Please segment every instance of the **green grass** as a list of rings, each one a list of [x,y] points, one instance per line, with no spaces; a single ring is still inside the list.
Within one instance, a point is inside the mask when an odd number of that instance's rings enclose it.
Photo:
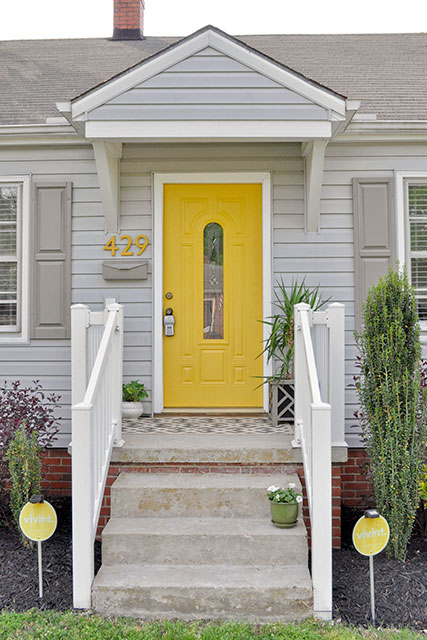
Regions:
[[[0,640],[27,640],[31,639],[44,640],[192,640],[311,640],[319,639],[338,640],[418,640],[426,635],[405,629],[398,630],[392,629],[355,628],[339,624],[333,625],[312,620],[297,624],[280,624],[258,625],[240,622],[208,623],[157,622],[143,623],[127,618],[111,620],[90,614],[81,614],[73,612],[59,613],[52,611],[43,612],[34,609],[24,613],[16,613],[4,612],[0,613]]]

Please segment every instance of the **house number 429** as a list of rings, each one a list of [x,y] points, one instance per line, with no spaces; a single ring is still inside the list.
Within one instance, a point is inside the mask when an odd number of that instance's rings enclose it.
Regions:
[[[134,256],[134,251],[130,248],[134,246],[138,248],[137,256],[139,256],[144,252],[148,245],[149,241],[146,235],[139,235],[134,239],[127,235],[120,236],[120,240],[125,240],[127,243],[126,247],[121,251],[121,256]],[[116,244],[116,237],[117,236],[113,235],[104,246],[104,251],[111,251],[111,255],[114,257],[117,251],[121,250]]]

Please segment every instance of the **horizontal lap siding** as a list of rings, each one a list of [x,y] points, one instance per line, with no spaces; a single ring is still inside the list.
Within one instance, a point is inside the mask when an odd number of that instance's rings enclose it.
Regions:
[[[89,112],[88,119],[98,121],[132,121],[139,120],[150,121],[169,120],[173,121],[234,120],[274,120],[278,121],[295,120],[328,120],[328,111],[295,92],[285,88],[276,82],[210,47],[173,66]]]
[[[34,380],[40,380],[44,390],[56,393],[61,396],[61,406],[55,413],[61,418],[60,437],[58,444],[65,446],[70,441],[71,413],[70,409],[71,389],[70,343],[66,340],[32,340],[30,345],[0,345],[0,378],[7,381],[18,380],[25,386],[31,386]],[[66,147],[60,148],[44,147],[0,149],[0,176],[15,175],[30,175],[33,182],[71,181],[73,185],[73,197],[77,197],[82,214],[87,203],[99,202],[98,183],[91,148],[87,147]]]
[[[271,171],[273,190],[273,252],[274,282],[282,276],[289,285],[294,278],[305,279],[310,287],[319,284],[323,295],[346,305],[346,426],[349,441],[353,444],[359,428],[353,416],[357,403],[352,383],[355,374],[354,309],[353,207],[351,186],[353,177],[392,177],[395,169],[408,171],[427,170],[427,145],[349,145],[331,144],[327,149],[321,205],[321,233],[304,234],[304,182],[303,163],[299,144],[137,145],[125,144],[121,164],[121,232],[132,236],[146,234],[151,242],[142,258],[150,260],[149,275],[147,281],[123,282],[118,286],[103,280],[101,262],[111,257],[103,248],[107,238],[104,232],[103,211],[91,147],[14,149],[0,149],[0,175],[31,175],[34,181],[71,180],[73,184],[72,255],[72,302],[86,303],[93,309],[102,309],[106,297],[116,297],[125,305],[124,370],[126,380],[137,378],[146,383],[151,399],[152,343],[152,199],[151,172],[204,172]],[[39,378],[46,390],[58,392],[62,397],[62,433],[70,434],[70,343],[64,340],[33,340],[31,345],[1,346],[1,379],[19,379],[28,384]],[[125,241],[117,241],[124,249]]]
[[[395,171],[427,171],[427,144],[356,144],[350,145],[332,144],[327,147],[323,183],[321,209],[323,213],[328,209],[327,217],[322,215],[322,235],[326,229],[326,218],[328,218],[328,228],[334,218],[343,235],[343,243],[336,247],[336,250],[350,258],[353,253],[353,227],[352,178],[393,178]],[[346,304],[346,370],[345,389],[346,406],[345,411],[347,440],[351,446],[360,443],[359,437],[360,427],[354,413],[358,408],[357,396],[354,387],[354,376],[358,374],[356,363],[357,350],[354,338],[354,288],[349,287],[345,296],[340,300]],[[346,270],[346,274],[354,278],[353,273]],[[337,256],[335,250],[330,256]]]
[[[150,172],[233,171],[273,171],[273,256],[274,282],[282,276],[289,285],[294,278],[305,279],[309,286],[320,285],[323,296],[345,304],[346,374],[345,385],[347,438],[352,445],[359,443],[359,426],[353,415],[357,407],[353,377],[358,372],[355,365],[356,349],[354,342],[354,263],[352,181],[353,177],[392,177],[394,168],[405,170],[427,170],[427,147],[422,145],[330,145],[327,150],[321,204],[321,234],[304,232],[304,180],[303,163],[299,144],[271,145],[233,145],[146,145],[125,145],[122,163],[122,195],[122,215],[140,211],[147,215],[147,191],[150,181]]]
[[[0,149],[0,175],[30,175],[34,182],[71,181],[73,186],[72,229],[72,303],[86,303],[95,311],[103,308],[105,298],[116,296],[125,306],[124,371],[127,379],[136,377],[144,379],[150,387],[151,357],[151,289],[132,284],[114,288],[102,278],[101,261],[111,256],[103,250],[107,237],[104,232],[104,218],[92,148],[88,146],[55,148],[49,147]],[[65,446],[70,442],[71,422],[71,379],[70,340],[32,340],[30,345],[0,345],[0,380],[17,380],[30,387],[34,380],[40,380],[44,390],[61,395],[61,406],[57,412],[61,422],[59,445]],[[131,189],[124,197],[121,231],[135,237],[138,233],[151,233],[150,174],[144,177],[140,176],[133,183],[143,190],[139,194],[137,207]],[[133,187],[132,182],[123,181],[123,186]],[[151,246],[143,256],[151,256]],[[118,242],[125,247],[125,241]],[[145,205],[140,204],[146,197]]]

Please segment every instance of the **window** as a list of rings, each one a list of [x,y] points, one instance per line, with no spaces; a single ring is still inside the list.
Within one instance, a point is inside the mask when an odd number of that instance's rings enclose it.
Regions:
[[[17,331],[20,327],[19,291],[20,287],[20,267],[19,258],[20,242],[19,231],[20,187],[16,185],[4,185],[0,185],[0,331]]]
[[[411,280],[416,292],[417,304],[419,317],[423,328],[427,328],[427,182],[421,182],[413,183],[408,181],[407,186],[407,210],[408,214],[407,219],[408,230],[407,237],[407,248],[409,259],[408,270],[410,274]]]
[[[0,178],[0,342],[11,341],[26,341],[28,337],[27,301],[28,229],[28,178]]]

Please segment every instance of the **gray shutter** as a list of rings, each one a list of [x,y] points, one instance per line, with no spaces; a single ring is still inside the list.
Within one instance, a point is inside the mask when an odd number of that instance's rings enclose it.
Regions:
[[[354,231],[355,270],[355,311],[356,331],[361,329],[362,306],[366,299],[369,289],[378,282],[379,278],[386,274],[390,266],[394,268],[396,261],[396,240],[394,204],[394,179],[382,178],[353,179]]]
[[[60,183],[37,183],[33,184],[32,231],[33,253],[32,271],[31,322],[31,337],[42,339],[61,339],[70,337],[71,272],[70,260],[71,248],[71,182]]]

